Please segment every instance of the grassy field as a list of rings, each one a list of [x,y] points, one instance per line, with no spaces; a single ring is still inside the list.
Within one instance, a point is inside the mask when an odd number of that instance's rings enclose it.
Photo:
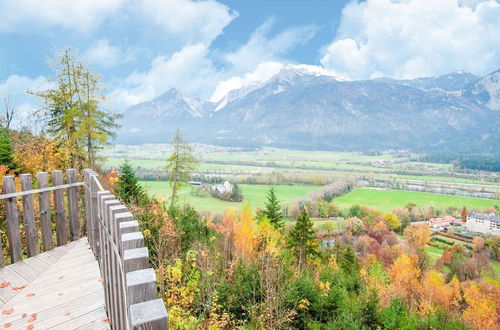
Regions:
[[[180,199],[181,203],[188,203],[195,208],[199,210],[214,211],[221,211],[228,208],[235,208],[240,209],[244,203],[248,202],[252,208],[261,207],[265,205],[267,193],[271,186],[267,185],[249,185],[241,184],[240,187],[244,196],[244,202],[229,202],[216,199],[209,195],[202,197],[195,196],[191,192],[191,187],[184,188],[180,193]],[[304,197],[308,193],[318,188],[318,186],[277,185],[275,188],[278,199],[283,203],[291,204],[298,199]],[[159,196],[168,197],[171,192],[168,183],[164,181],[141,181],[141,183],[151,194]]]
[[[362,188],[355,189],[349,193],[333,200],[335,204],[342,208],[347,208],[356,204],[376,207],[384,211],[389,212],[395,207],[403,207],[409,203],[414,203],[420,207],[429,205],[441,208],[453,207],[458,208],[465,206],[469,209],[475,208],[480,209],[497,205],[500,206],[500,201],[465,197],[416,192],[404,191],[367,189]]]

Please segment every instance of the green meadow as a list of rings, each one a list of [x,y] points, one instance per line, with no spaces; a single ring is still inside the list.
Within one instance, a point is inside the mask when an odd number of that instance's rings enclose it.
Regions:
[[[266,197],[271,185],[255,185],[241,184],[240,187],[244,196],[243,202],[228,202],[217,199],[208,194],[202,197],[194,195],[192,192],[193,187],[189,186],[184,188],[180,191],[179,198],[181,203],[188,203],[196,209],[206,211],[221,211],[228,208],[232,208],[241,209],[244,203],[248,203],[252,208],[265,207]],[[305,196],[310,192],[320,187],[318,186],[279,185],[275,186],[276,193],[280,201],[284,204],[292,204],[297,200]],[[141,181],[141,184],[147,189],[150,194],[167,198],[171,193],[169,184],[165,181]]]
[[[390,212],[395,207],[403,207],[409,203],[413,203],[421,207],[428,205],[441,208],[453,207],[458,208],[465,206],[469,209],[475,208],[482,209],[496,205],[500,206],[500,201],[456,196],[427,193],[393,190],[381,190],[360,188],[354,190],[347,194],[334,199],[333,203],[342,208],[348,208],[355,204],[370,206],[378,208],[386,212]]]

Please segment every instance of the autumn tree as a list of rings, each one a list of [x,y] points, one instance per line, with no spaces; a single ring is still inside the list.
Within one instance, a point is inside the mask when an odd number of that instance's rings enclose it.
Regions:
[[[425,245],[429,243],[431,235],[431,230],[429,226],[425,224],[419,224],[413,225],[407,227],[404,231],[404,237],[408,243],[414,247],[420,247]]]
[[[179,129],[177,129],[174,137],[171,143],[173,148],[173,152],[167,160],[166,168],[168,171],[169,183],[172,189],[171,200],[171,206],[173,206],[177,197],[179,191],[189,180],[192,172],[196,167],[198,163],[197,159],[193,155],[191,146],[184,140]]]
[[[383,220],[386,224],[388,228],[392,230],[396,230],[401,224],[399,218],[395,215],[391,213],[387,213],[383,215]]]
[[[239,220],[234,227],[234,239],[235,251],[238,256],[247,261],[251,259],[253,255],[256,242],[255,231],[255,222],[250,208],[248,204],[244,204]]]
[[[463,313],[462,317],[465,323],[475,329],[498,329],[496,303],[498,300],[498,296],[496,297],[482,293],[476,283],[472,282],[469,286],[464,288],[464,296],[467,306]]]
[[[282,229],[284,226],[284,217],[282,212],[280,203],[276,195],[274,186],[270,188],[267,197],[267,201],[265,205],[264,214],[272,225],[277,229]]]
[[[296,223],[289,235],[289,246],[293,249],[298,260],[299,269],[302,269],[308,257],[317,254],[318,244],[317,239],[313,229],[313,224],[308,213],[306,209],[304,208],[299,216],[296,220]]]
[[[421,290],[420,277],[420,271],[416,265],[416,256],[412,255],[403,254],[397,258],[392,266],[388,268],[388,273],[391,284],[389,292],[393,297],[399,296],[407,303],[411,310],[415,310],[417,308]]]
[[[113,131],[118,127],[115,121],[119,116],[102,108],[104,98],[100,84],[100,77],[94,73],[82,62],[78,60],[74,51],[66,48],[49,63],[56,73],[54,80],[55,87],[42,91],[28,91],[44,101],[45,106],[41,111],[42,115],[46,117],[48,124],[48,131],[56,140],[59,146],[67,155],[71,167],[80,168],[87,166],[94,167],[96,158],[96,152],[104,146],[114,135]]]
[[[462,222],[466,223],[465,222],[467,221],[468,211],[466,207],[464,205],[460,212]]]

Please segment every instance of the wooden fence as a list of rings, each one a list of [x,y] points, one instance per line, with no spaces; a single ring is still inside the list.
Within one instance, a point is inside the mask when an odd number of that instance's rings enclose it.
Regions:
[[[37,173],[37,189],[33,189],[33,177],[29,174],[20,175],[21,191],[16,193],[15,177],[11,176],[2,177],[4,195],[0,195],[0,200],[5,200],[5,215],[7,226],[8,254],[12,263],[21,261],[24,247],[28,257],[34,256],[42,250],[47,251],[54,248],[54,239],[50,193],[53,192],[53,199],[55,226],[55,242],[57,246],[65,245],[69,240],[77,240],[86,232],[91,249],[98,260],[103,280],[106,307],[112,329],[168,329],[168,317],[163,301],[157,298],[156,276],[154,270],[148,266],[148,251],[144,244],[144,239],[133,216],[109,191],[105,191],[99,182],[97,173],[88,169],[84,170],[84,182],[77,182],[77,171],[69,168],[66,172],[66,184],[63,184],[63,172],[59,171],[52,171],[52,186],[49,186],[48,173],[44,172]],[[85,187],[85,228],[81,230],[79,221],[78,190],[79,186]],[[20,216],[17,197],[22,197],[22,215],[25,240],[23,245],[20,230]],[[35,194],[38,194],[38,214],[41,236],[40,243],[35,217]],[[0,268],[5,265],[2,243],[0,239]]]
[[[95,254],[99,261],[102,275],[107,309],[112,327],[116,329],[168,329],[168,318],[164,303],[157,295],[156,275],[154,269],[148,266],[148,250],[144,245],[144,238],[139,229],[138,223],[124,205],[109,192],[104,190],[98,180],[98,174],[90,170],[84,170],[85,184],[88,188],[85,195],[86,205],[86,216],[89,242]]]
[[[8,251],[10,261],[14,263],[22,260],[24,245],[28,257],[36,256],[41,250],[46,251],[54,249],[54,237],[52,223],[50,196],[51,191],[53,194],[55,222],[56,246],[63,246],[70,240],[80,239],[80,226],[78,212],[78,186],[84,186],[84,182],[77,182],[76,170],[69,168],[66,172],[66,184],[63,184],[63,172],[58,170],[52,172],[52,186],[49,187],[48,172],[37,172],[38,189],[33,189],[33,179],[31,174],[20,174],[21,192],[16,192],[15,178],[11,176],[4,176],[2,180],[4,194],[0,196],[0,200],[5,200],[5,213],[7,229]],[[24,244],[21,239],[19,214],[17,197],[22,197],[22,214],[25,240]],[[35,194],[38,194],[38,215],[40,220],[41,242],[40,246],[38,231],[35,221]],[[0,267],[5,266],[5,258],[3,254],[3,247],[0,240]],[[67,210],[64,196],[65,188],[67,191]],[[68,227],[66,217],[66,209],[68,213]]]

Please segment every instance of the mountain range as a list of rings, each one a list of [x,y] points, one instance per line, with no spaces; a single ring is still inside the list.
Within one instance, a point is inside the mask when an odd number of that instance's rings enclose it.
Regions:
[[[230,92],[218,102],[210,102],[186,95],[175,89],[171,89],[153,100],[135,105],[125,111],[117,143],[164,143],[170,140],[176,128],[180,128],[189,141],[234,146],[273,146],[306,149],[323,149],[345,151],[379,151],[393,149],[403,149],[419,152],[443,151],[454,152],[500,154],[500,69],[483,77],[460,71],[437,77],[400,80],[384,78],[359,81],[350,81],[299,66],[288,65],[267,81]]]

